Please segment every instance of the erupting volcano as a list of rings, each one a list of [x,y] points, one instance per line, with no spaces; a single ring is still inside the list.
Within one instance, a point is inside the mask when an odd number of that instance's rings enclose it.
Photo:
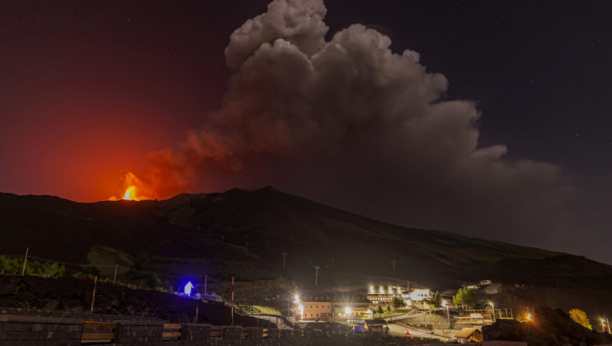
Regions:
[[[124,189],[125,191],[122,197],[117,197],[113,196],[108,199],[114,201],[121,200],[128,200],[137,201],[149,199],[153,199],[144,195],[143,196],[142,188],[143,184],[141,180],[136,177],[133,173],[130,172],[125,175]]]

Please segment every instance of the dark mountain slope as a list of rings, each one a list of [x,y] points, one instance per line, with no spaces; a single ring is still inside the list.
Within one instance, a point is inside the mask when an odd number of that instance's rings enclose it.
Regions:
[[[494,273],[500,278],[515,279],[513,270],[503,270],[503,260],[517,260],[535,263],[561,254],[544,250],[499,242],[465,237],[446,232],[405,228],[377,221],[330,207],[276,190],[270,187],[252,191],[234,189],[224,193],[202,194],[182,194],[165,201],[124,201],[88,203],[77,203],[50,196],[18,196],[10,194],[0,194],[0,253],[11,254],[22,253],[28,246],[36,256],[84,263],[87,254],[94,245],[105,245],[120,249],[133,255],[144,250],[152,254],[170,257],[219,258],[243,259],[248,244],[249,253],[256,256],[249,259],[278,267],[282,266],[283,252],[287,253],[287,268],[298,274],[314,276],[312,266],[319,265],[333,275],[323,275],[323,281],[348,275],[396,277],[415,281],[439,283],[481,279],[482,274]],[[609,266],[601,264],[594,273],[589,273],[591,266],[573,271],[576,275],[591,275],[612,274]],[[397,261],[395,272],[392,265],[393,260]],[[491,271],[499,261],[499,269]],[[573,268],[578,262],[567,264]]]

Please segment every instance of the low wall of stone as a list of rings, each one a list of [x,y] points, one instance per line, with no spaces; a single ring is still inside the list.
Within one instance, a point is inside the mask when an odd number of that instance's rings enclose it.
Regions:
[[[0,315],[0,345],[5,346],[70,346],[81,345],[81,338],[83,323],[83,319],[75,319],[22,316],[8,315]]]
[[[136,321],[126,320],[110,322],[96,322],[79,319],[10,315],[0,315],[0,346],[72,346],[81,345],[146,346],[267,346],[351,346],[362,345],[368,337],[376,337],[375,335],[351,336],[336,334],[326,336],[319,332],[312,330],[264,329],[264,328],[233,326],[212,326],[208,324],[167,324],[156,321]],[[397,338],[385,337],[398,345],[408,344],[406,338]],[[418,342],[410,341],[411,346]]]

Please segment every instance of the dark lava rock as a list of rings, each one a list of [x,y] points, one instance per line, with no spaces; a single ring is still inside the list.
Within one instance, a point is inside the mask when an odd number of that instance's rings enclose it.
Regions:
[[[232,321],[230,308],[223,305],[214,304],[152,290],[137,290],[105,282],[98,282],[93,312],[97,314],[107,314],[156,318],[176,323],[192,322],[198,310],[198,321],[203,321],[215,325],[229,325]],[[55,278],[46,278],[27,276],[21,278],[0,275],[0,291],[4,288],[11,294],[5,295],[0,295],[0,307],[9,307],[17,308],[25,306],[37,309],[47,309],[53,307],[77,314],[90,311],[93,291],[93,280],[67,277]],[[255,327],[264,322],[248,316],[234,315],[234,324],[249,327]],[[272,327],[269,323],[265,322],[265,327]],[[57,305],[53,301],[62,303]]]
[[[43,310],[50,310],[48,311],[56,310],[60,304],[58,301],[54,300],[50,300],[48,303],[47,302],[43,308]]]
[[[555,310],[545,307],[539,307],[535,309],[534,321],[528,322],[520,322],[512,320],[499,320],[492,325],[483,327],[483,336],[485,341],[494,341],[498,340],[511,341],[523,341],[527,342],[529,346],[584,346],[597,345],[609,342],[609,336],[606,334],[594,332],[580,325],[572,320],[568,314],[559,309]]]
[[[12,283],[9,282],[4,285],[0,286],[0,295],[4,296],[9,295],[14,295],[18,293],[19,288],[16,284]]]

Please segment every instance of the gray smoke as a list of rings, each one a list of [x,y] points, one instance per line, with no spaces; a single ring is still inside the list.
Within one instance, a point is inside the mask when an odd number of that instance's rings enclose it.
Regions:
[[[441,74],[427,72],[417,52],[406,50],[401,54],[392,53],[389,38],[358,23],[325,40],[328,29],[323,20],[327,10],[321,0],[276,0],[269,4],[267,12],[248,21],[232,34],[224,55],[233,75],[221,109],[209,116],[203,129],[189,134],[186,141],[175,148],[151,154],[152,169],[147,179],[154,196],[165,197],[183,191],[217,191],[235,187],[253,188],[272,184],[284,190],[369,216],[413,227],[458,231],[466,234],[524,242],[528,234],[535,245],[554,234],[568,221],[564,209],[573,192],[559,166],[542,162],[504,159],[507,149],[504,145],[478,147],[479,130],[474,126],[481,115],[473,102],[461,100],[443,100],[449,81]]]

